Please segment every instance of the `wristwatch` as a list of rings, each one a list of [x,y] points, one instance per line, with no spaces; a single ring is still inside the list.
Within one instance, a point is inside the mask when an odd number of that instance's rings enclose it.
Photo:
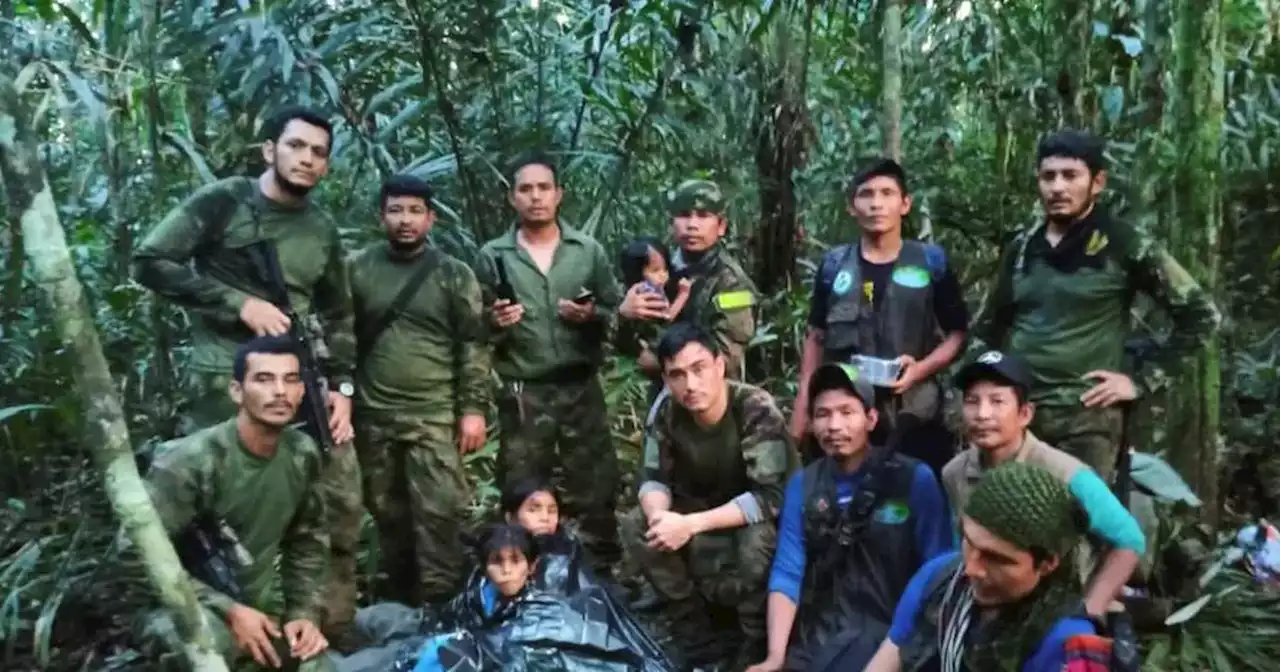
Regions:
[[[338,392],[342,395],[349,398],[353,397],[354,393],[354,385],[348,381],[343,381],[338,387]]]

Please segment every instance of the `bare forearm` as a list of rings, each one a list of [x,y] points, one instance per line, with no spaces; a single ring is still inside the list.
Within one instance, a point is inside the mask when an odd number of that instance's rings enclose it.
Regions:
[[[964,348],[966,340],[966,332],[951,332],[927,357],[917,363],[924,379],[930,378],[951,364],[960,354]]]
[[[901,668],[901,660],[899,648],[888,639],[886,639],[879,648],[874,656],[865,669],[865,672],[900,672]]]
[[[1096,574],[1089,588],[1085,603],[1088,614],[1099,615],[1106,613],[1111,602],[1115,600],[1139,564],[1140,558],[1134,551],[1117,549],[1111,551],[1104,557],[1102,566]]]
[[[689,515],[696,535],[724,529],[730,529],[742,527],[747,524],[747,517],[741,507],[735,502],[729,502],[718,507]]]
[[[821,365],[824,332],[818,329],[810,328],[806,336],[802,349],[796,401],[798,407],[808,399],[808,383],[815,370]],[[796,408],[796,412],[804,412],[804,408]]]
[[[771,659],[779,661],[785,660],[789,639],[795,620],[797,612],[797,606],[788,595],[778,592],[771,592],[768,597],[767,604],[767,656]]]

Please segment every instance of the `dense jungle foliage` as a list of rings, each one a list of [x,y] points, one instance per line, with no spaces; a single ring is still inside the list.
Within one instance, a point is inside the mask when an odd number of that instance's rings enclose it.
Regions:
[[[143,669],[126,631],[155,596],[137,556],[121,538],[94,453],[108,450],[103,390],[85,385],[83,351],[70,345],[52,287],[79,279],[101,345],[135,450],[172,434],[186,352],[185,317],[129,280],[129,257],[138,238],[192,189],[217,178],[261,171],[256,131],[274,108],[292,102],[314,105],[335,118],[334,161],[315,198],[334,214],[351,249],[378,238],[375,196],[381,179],[400,171],[428,179],[438,191],[437,245],[465,260],[513,220],[504,198],[503,164],[521,149],[545,148],[562,161],[563,217],[616,249],[626,238],[665,231],[660,192],[680,178],[708,175],[730,195],[731,242],[766,296],[747,372],[790,405],[814,262],[825,248],[857,235],[845,208],[845,182],[860,159],[882,152],[903,157],[915,195],[911,235],[942,243],[957,261],[972,311],[978,311],[1001,245],[1037,218],[1032,154],[1039,136],[1061,126],[1089,127],[1110,139],[1110,200],[1124,215],[1152,229],[1216,299],[1226,319],[1215,342],[1143,407],[1139,447],[1166,455],[1207,503],[1201,512],[1169,512],[1170,541],[1213,547],[1245,517],[1277,514],[1259,475],[1280,472],[1280,225],[1280,0],[826,0],[467,0],[238,0],[0,0],[0,149],[8,188],[0,209],[0,669]],[[1149,670],[1270,669],[1280,646],[1280,600],[1248,588],[1202,603],[1190,621],[1149,638]],[[644,388],[629,361],[607,371],[619,453],[636,462]],[[54,202],[35,200],[13,166],[15,124],[33,132]],[[57,245],[23,236],[55,206],[76,277],[60,277],[34,261]],[[492,444],[471,459],[479,510],[492,502]],[[1162,316],[1138,308],[1138,324],[1159,336]]]

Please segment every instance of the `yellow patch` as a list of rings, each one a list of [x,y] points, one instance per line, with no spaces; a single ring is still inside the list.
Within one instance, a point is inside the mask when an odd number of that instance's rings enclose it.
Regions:
[[[754,303],[754,295],[748,290],[738,290],[736,291],[722,292],[715,295],[713,300],[717,308],[722,311],[734,310],[751,307]]]
[[[1109,241],[1108,237],[1099,231],[1095,230],[1092,235],[1087,244],[1085,252],[1087,256],[1094,256],[1108,245]]]
[[[863,292],[866,299],[870,303],[874,302],[874,283],[870,281],[864,281],[863,286]]]

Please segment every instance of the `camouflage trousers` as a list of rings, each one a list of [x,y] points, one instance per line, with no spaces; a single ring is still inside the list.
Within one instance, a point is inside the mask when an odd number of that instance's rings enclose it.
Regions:
[[[686,650],[708,646],[707,638],[714,638],[722,653],[735,654],[752,665],[763,658],[766,639],[767,584],[777,540],[777,531],[774,522],[758,523],[735,529],[697,535],[680,551],[672,553],[650,549],[644,541],[648,526],[643,511],[637,507],[623,516],[621,528],[623,542],[630,557],[665,601],[674,636]],[[733,617],[736,633],[711,619],[715,612],[727,612]]]
[[[452,423],[360,411],[357,417],[356,443],[363,480],[366,505],[378,528],[379,575],[375,591],[378,598],[414,604],[450,598],[459,590],[465,569],[465,551],[460,538],[470,492]]]
[[[1031,430],[1036,436],[1050,445],[1074,456],[1092,468],[1109,484],[1112,480],[1121,437],[1123,421],[1122,411],[1117,408],[1088,408],[1081,406],[1046,406],[1036,406]]]
[[[334,448],[323,469],[320,486],[324,489],[330,525],[330,566],[328,586],[325,593],[323,629],[331,640],[338,640],[354,618],[357,595],[357,555],[360,525],[363,514],[359,465],[353,445],[349,443]],[[190,375],[188,384],[194,393],[180,425],[186,434],[223,421],[239,412],[229,396],[230,373],[194,371]]]
[[[534,477],[556,486],[563,506],[562,514],[576,522],[584,546],[590,551],[598,569],[607,570],[619,560],[621,554],[617,540],[617,521],[614,511],[619,472],[608,421],[606,404],[598,378],[592,375],[587,381],[557,384],[516,382],[504,384],[498,402],[501,432],[498,474],[500,487]]]
[[[184,642],[179,634],[173,614],[167,610],[161,609],[149,613],[143,618],[141,636],[143,653],[148,659],[159,661],[155,669],[176,672],[188,670],[190,666],[182,654]],[[204,608],[204,614],[213,636],[215,649],[223,658],[231,672],[267,672],[273,668],[258,666],[251,656],[238,650],[231,632],[223,618],[211,610]],[[325,652],[301,664],[297,669],[301,672],[336,672],[337,668]]]

